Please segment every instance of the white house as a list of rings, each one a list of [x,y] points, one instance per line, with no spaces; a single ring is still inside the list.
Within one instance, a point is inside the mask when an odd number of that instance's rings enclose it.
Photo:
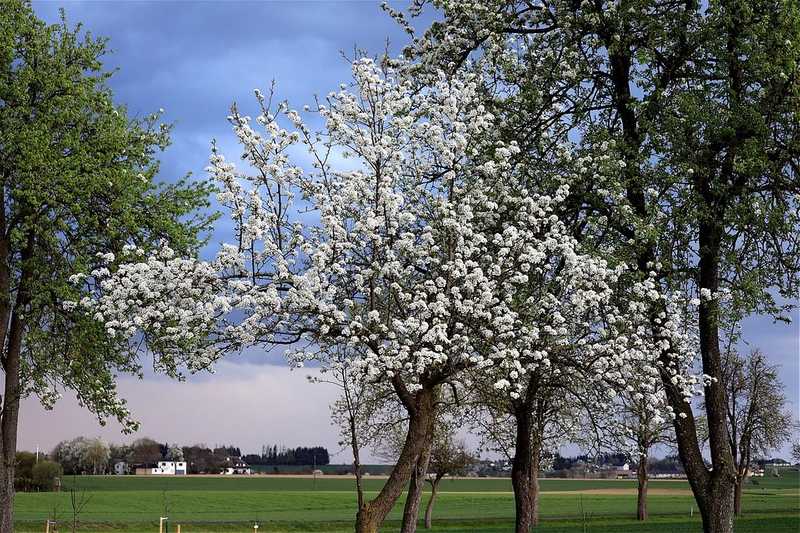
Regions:
[[[159,461],[156,467],[137,468],[136,471],[137,475],[187,475],[187,463],[184,461]]]
[[[222,473],[228,475],[250,475],[252,472],[250,466],[239,458],[228,457],[227,459],[228,465],[223,469]]]

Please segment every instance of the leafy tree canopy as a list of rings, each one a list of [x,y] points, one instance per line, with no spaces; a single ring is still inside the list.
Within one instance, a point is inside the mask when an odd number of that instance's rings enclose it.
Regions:
[[[107,342],[106,331],[97,321],[61,302],[81,300],[93,285],[92,272],[99,268],[115,269],[115,258],[126,245],[146,249],[162,241],[185,253],[195,254],[212,219],[204,213],[210,188],[207,183],[182,179],[168,185],[155,182],[158,171],[157,153],[168,145],[171,126],[159,122],[160,112],[132,118],[125,107],[115,104],[107,83],[112,73],[104,69],[101,61],[107,50],[107,41],[68,25],[63,13],[59,24],[48,25],[37,18],[28,2],[5,3],[0,14],[0,193],[3,209],[0,213],[0,340],[5,347],[1,362],[7,377],[4,406],[35,393],[47,407],[53,403],[62,389],[73,389],[81,403],[103,419],[111,415],[133,428],[125,403],[115,394],[115,377],[119,372],[141,373],[141,363],[133,352]],[[16,423],[13,406],[5,411],[4,433],[14,432]],[[161,368],[177,375],[180,363],[174,359]]]

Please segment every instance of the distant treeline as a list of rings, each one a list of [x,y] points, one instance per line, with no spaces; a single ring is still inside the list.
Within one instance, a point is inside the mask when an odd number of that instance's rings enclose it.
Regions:
[[[249,454],[242,457],[245,462],[251,465],[315,465],[320,466],[329,464],[330,460],[328,450],[322,446],[287,448],[282,446],[273,445],[262,447],[262,454]]]
[[[552,470],[567,470],[579,464],[592,464],[598,466],[615,466],[620,467],[626,463],[631,464],[632,460],[629,455],[622,453],[602,453],[592,457],[585,455],[578,455],[574,457],[566,457],[562,456],[558,453],[552,454]]]
[[[60,442],[50,454],[51,459],[59,464],[65,474],[104,474],[114,472],[116,464],[123,463],[122,472],[132,472],[135,467],[154,465],[160,461],[186,461],[189,473],[218,473],[242,461],[250,465],[329,465],[329,454],[326,448],[320,446],[289,448],[275,445],[263,446],[261,454],[251,454],[243,456],[239,447],[231,445],[220,445],[212,448],[202,444],[183,446],[175,444],[160,443],[150,438],[140,438],[130,444],[119,445],[109,444],[102,439],[77,438]]]

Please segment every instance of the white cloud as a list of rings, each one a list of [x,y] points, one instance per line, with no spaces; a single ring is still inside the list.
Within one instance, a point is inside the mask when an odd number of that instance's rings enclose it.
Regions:
[[[150,378],[142,381],[122,377],[119,386],[122,396],[127,399],[134,414],[142,423],[142,429],[135,435],[122,435],[118,424],[111,421],[104,428],[67,393],[52,411],[46,411],[33,399],[24,400],[20,417],[19,449],[49,451],[59,441],[80,435],[101,437],[111,442],[128,442],[138,437],[149,436],[161,442],[176,442],[182,444],[204,443],[211,446],[218,444],[232,444],[241,448],[244,453],[259,452],[262,444],[309,445],[324,445],[332,454],[338,451],[336,429],[331,426],[328,407],[336,394],[335,387],[308,383],[305,377],[316,369],[292,371],[285,367],[269,365],[236,364],[222,362],[214,376],[178,383],[164,379]],[[349,449],[331,458],[334,463],[350,462]]]

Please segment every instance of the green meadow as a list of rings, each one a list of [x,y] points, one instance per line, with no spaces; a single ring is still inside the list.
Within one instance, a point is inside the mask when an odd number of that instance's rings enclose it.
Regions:
[[[168,516],[168,531],[175,532],[179,523],[182,533],[224,531],[253,531],[253,525],[259,523],[259,532],[351,532],[356,508],[353,479],[339,477],[229,477],[79,476],[65,478],[60,493],[20,493],[16,501],[17,531],[43,531],[46,519],[56,519],[59,532],[72,531],[73,503],[81,508],[76,521],[78,531],[158,532],[159,517]],[[543,479],[541,483],[541,524],[537,531],[548,532],[700,532],[699,518],[687,482],[674,480],[653,480],[650,485],[649,507],[652,518],[646,525],[635,521],[635,481]],[[433,531],[462,532],[474,531],[503,532],[513,530],[513,496],[509,479],[470,478],[443,481],[435,510]],[[800,532],[800,479],[796,470],[777,478],[763,478],[748,486],[744,495],[744,514],[737,522],[737,532]],[[402,506],[398,504],[385,526],[384,531],[397,530]],[[367,477],[366,488],[371,494],[380,489],[383,479]]]

